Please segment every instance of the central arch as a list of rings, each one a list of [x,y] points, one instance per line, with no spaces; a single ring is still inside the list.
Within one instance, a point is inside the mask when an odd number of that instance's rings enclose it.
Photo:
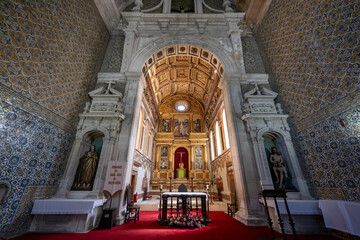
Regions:
[[[186,44],[199,47],[205,49],[210,52],[214,54],[219,60],[222,64],[227,73],[245,73],[244,69],[241,67],[241,63],[237,63],[232,56],[232,46],[226,43],[203,37],[196,37],[184,36],[182,37],[175,36],[171,37],[160,38],[145,45],[140,47],[138,51],[134,55],[131,62],[124,62],[122,69],[122,72],[140,72],[145,62],[155,53],[160,49],[173,45],[182,45]]]

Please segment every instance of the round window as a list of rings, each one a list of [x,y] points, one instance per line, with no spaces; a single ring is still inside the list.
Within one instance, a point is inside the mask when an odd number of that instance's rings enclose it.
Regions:
[[[188,107],[187,103],[183,101],[178,101],[180,102],[175,103],[175,109],[180,112],[182,112],[186,111]]]

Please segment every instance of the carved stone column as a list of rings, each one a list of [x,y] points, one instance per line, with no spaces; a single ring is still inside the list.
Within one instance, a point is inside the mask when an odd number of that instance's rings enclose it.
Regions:
[[[236,218],[247,225],[253,226],[256,225],[266,225],[263,209],[258,200],[258,194],[261,190],[257,168],[254,158],[251,142],[247,134],[244,122],[239,118],[242,114],[242,106],[244,102],[241,96],[241,89],[240,85],[241,79],[241,73],[225,75],[227,84],[224,84],[224,102],[228,129],[229,133],[231,157],[233,162],[234,177],[236,184],[236,191],[239,210],[236,214]]]
[[[138,121],[140,113],[140,108],[143,91],[145,83],[141,73],[132,73],[128,72],[124,74],[126,79],[125,93],[124,98],[124,113],[125,119],[122,123],[122,129],[118,137],[115,156],[116,156],[115,161],[123,162],[126,167],[122,181],[124,185],[122,186],[126,186],[130,183],[134,156],[134,151],[136,144],[136,139],[138,127]],[[125,198],[125,191],[122,191],[118,197],[119,207],[117,215],[117,224],[123,223],[124,219],[122,212],[125,211],[126,203],[124,200]]]
[[[245,68],[243,56],[242,44],[241,37],[241,32],[244,31],[240,29],[238,25],[239,23],[239,19],[233,16],[229,13],[224,13],[227,18],[228,22],[227,21],[228,27],[228,34],[231,40],[233,51],[233,56],[236,62],[238,63],[242,73],[245,73]]]
[[[128,14],[127,18],[128,24],[126,28],[124,30],[125,34],[125,38],[123,54],[123,59],[122,63],[121,70],[122,73],[127,72],[132,58],[132,54],[135,49],[134,50],[136,43],[137,36],[137,31],[139,16],[141,16],[141,13],[131,13],[133,14]],[[126,13],[121,13],[124,14]]]

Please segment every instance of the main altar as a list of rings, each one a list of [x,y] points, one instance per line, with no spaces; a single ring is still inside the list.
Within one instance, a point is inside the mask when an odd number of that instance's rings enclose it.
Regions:
[[[208,201],[208,196],[206,193],[198,192],[163,192],[160,199],[161,204],[159,216],[161,216],[161,223],[167,225],[168,223],[168,216],[176,216],[176,217],[180,216],[189,215],[189,214],[199,216],[199,213],[201,213],[201,217],[204,221],[204,223],[206,226],[209,218],[208,212],[209,212],[207,201]]]
[[[170,180],[174,190],[183,183],[196,191],[204,190],[206,185],[210,185],[210,177],[208,149],[208,144],[209,140],[205,130],[203,114],[203,107],[195,99],[187,98],[186,101],[182,95],[170,98],[160,108],[160,118],[158,130],[155,140],[156,142],[155,165],[152,176],[151,183],[151,190],[156,192],[162,188],[170,191]],[[182,111],[178,110],[181,105],[186,109]]]

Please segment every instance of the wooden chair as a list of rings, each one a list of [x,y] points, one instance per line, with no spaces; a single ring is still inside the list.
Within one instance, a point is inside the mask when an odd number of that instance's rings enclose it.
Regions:
[[[189,199],[188,198],[186,202],[183,202],[183,200],[179,198],[177,200],[177,213],[179,212],[180,206],[181,204],[181,208],[184,209],[190,210],[191,208]],[[187,186],[185,184],[181,184],[178,188],[178,192],[188,192]],[[183,207],[183,204],[187,205],[185,206],[187,207]],[[181,214],[185,214],[187,213],[183,213]]]
[[[131,189],[129,184],[127,187],[127,205],[125,218],[125,222],[127,222],[129,220],[134,220],[134,223],[136,223],[136,220],[139,220],[140,211],[140,207],[134,205],[134,203],[131,199]]]

